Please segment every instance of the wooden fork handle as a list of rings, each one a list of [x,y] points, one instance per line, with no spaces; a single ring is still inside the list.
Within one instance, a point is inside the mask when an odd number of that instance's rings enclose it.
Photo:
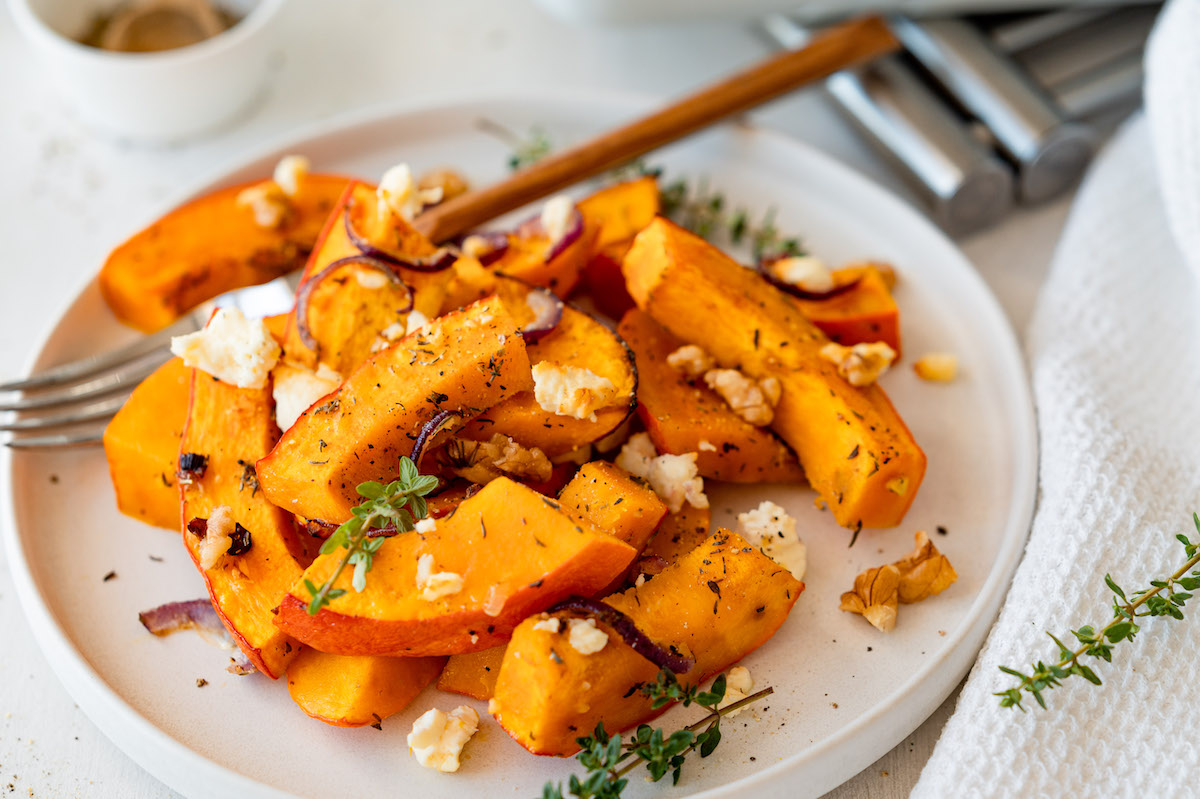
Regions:
[[[823,32],[804,48],[773,56],[740,73],[701,90],[651,114],[570,149],[549,156],[499,183],[468,193],[431,208],[416,219],[415,226],[437,243],[472,229],[496,217],[620,165],[732,115],[742,112],[808,83],[871,60],[900,48],[883,19],[873,16],[847,22]]]

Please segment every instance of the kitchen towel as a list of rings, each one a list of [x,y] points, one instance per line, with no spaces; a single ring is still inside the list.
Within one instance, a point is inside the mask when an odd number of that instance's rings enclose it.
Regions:
[[[1200,748],[1190,744],[1200,697],[1200,598],[1193,599],[1183,621],[1147,618],[1135,640],[1116,645],[1111,664],[1085,657],[1104,684],[1096,687],[1075,676],[1045,695],[1048,710],[1025,697],[1026,712],[1001,708],[994,693],[1016,684],[997,667],[1004,664],[1027,672],[1032,661],[1056,662],[1058,650],[1046,631],[1073,643],[1069,630],[1087,624],[1100,627],[1112,618],[1105,572],[1128,590],[1142,588],[1186,562],[1176,533],[1198,537],[1191,516],[1200,506],[1200,51],[1200,0],[1172,0],[1161,14],[1147,49],[1146,112],[1130,121],[1097,159],[1074,205],[1027,336],[1041,447],[1039,502],[1027,548],[1001,612],[912,796],[917,798],[1094,795],[1140,797],[1187,789],[1200,762]]]

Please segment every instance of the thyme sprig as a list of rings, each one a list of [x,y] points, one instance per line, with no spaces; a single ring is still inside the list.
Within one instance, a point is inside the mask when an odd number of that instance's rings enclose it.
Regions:
[[[1110,575],[1105,574],[1105,583],[1112,592],[1113,620],[1098,630],[1088,625],[1071,632],[1080,644],[1079,648],[1071,649],[1053,634],[1047,633],[1059,648],[1059,662],[1048,665],[1041,661],[1033,663],[1028,674],[1006,666],[999,666],[1001,671],[1020,680],[1015,687],[995,693],[1002,707],[1015,707],[1023,711],[1022,701],[1028,692],[1043,710],[1047,706],[1042,692],[1061,686],[1063,680],[1078,675],[1096,686],[1103,683],[1091,668],[1079,659],[1086,655],[1111,663],[1114,645],[1123,641],[1132,641],[1141,626],[1134,620],[1148,616],[1163,616],[1182,621],[1185,603],[1200,584],[1200,543],[1195,543],[1181,533],[1175,537],[1182,544],[1187,562],[1167,578],[1150,581],[1150,587],[1132,593],[1132,600]],[[1200,515],[1193,513],[1193,522],[1200,533]]]
[[[386,539],[368,536],[371,530],[394,524],[397,534],[414,530],[415,522],[428,514],[424,497],[437,487],[439,481],[433,475],[421,475],[411,458],[401,456],[399,479],[386,484],[370,481],[359,484],[355,490],[367,500],[353,508],[351,519],[340,525],[321,547],[320,554],[330,554],[342,547],[345,551],[332,574],[318,589],[307,577],[304,583],[311,597],[307,613],[315,615],[332,600],[346,594],[345,589],[334,589],[333,585],[347,566],[353,565],[352,587],[358,592],[365,590],[367,575],[373,564],[373,558]]]
[[[569,778],[565,795],[562,784],[545,783],[541,799],[563,799],[568,796],[578,799],[619,799],[628,782],[627,775],[644,764],[652,781],[657,782],[670,772],[674,784],[678,783],[686,756],[697,750],[703,759],[713,753],[721,739],[720,722],[722,717],[770,695],[774,691],[768,687],[723,708],[718,707],[726,692],[726,675],[719,675],[707,691],[701,691],[698,686],[681,685],[673,672],[663,668],[655,682],[641,686],[641,692],[652,699],[652,708],[657,709],[673,702],[679,702],[685,707],[696,704],[709,710],[708,715],[693,724],[669,734],[645,724],[639,726],[629,741],[608,735],[602,722],[598,723],[592,735],[576,739],[582,750],[576,757],[588,772],[582,779],[574,774]]]

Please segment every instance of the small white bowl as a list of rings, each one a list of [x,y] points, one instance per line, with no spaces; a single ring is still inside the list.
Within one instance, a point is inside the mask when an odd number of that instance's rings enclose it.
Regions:
[[[213,131],[245,110],[264,85],[277,26],[273,25],[286,0],[225,0],[222,5],[242,18],[225,32],[193,45],[152,53],[110,52],[82,44],[75,39],[85,34],[97,13],[111,11],[119,0],[8,0],[18,27],[34,48],[61,89],[77,109],[84,122],[103,133],[123,139],[156,144],[172,143]]]

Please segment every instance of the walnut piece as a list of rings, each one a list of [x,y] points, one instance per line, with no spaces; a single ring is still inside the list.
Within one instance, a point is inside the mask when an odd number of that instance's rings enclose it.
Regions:
[[[855,579],[853,590],[842,595],[840,609],[861,615],[875,627],[884,632],[890,632],[895,626],[898,612],[900,572],[894,565],[889,564],[884,566],[871,568],[859,574]]]
[[[708,387],[720,395],[733,412],[744,421],[755,426],[767,426],[773,421],[775,408],[781,396],[781,386],[777,378],[769,377],[757,381],[734,369],[711,369],[704,374],[704,380]]]
[[[900,572],[899,599],[901,603],[908,604],[917,602],[943,591],[956,581],[958,575],[946,557],[940,553],[924,531],[917,531],[915,535],[916,546],[912,553],[893,564]]]
[[[957,358],[952,354],[941,352],[932,352],[924,355],[913,364],[913,368],[918,377],[924,380],[934,382],[952,382],[957,377]]]
[[[666,363],[671,367],[682,372],[688,380],[698,380],[707,372],[715,368],[716,364],[714,360],[705,350],[698,346],[689,344],[681,346],[667,356]]]
[[[889,369],[896,356],[896,352],[885,342],[860,343],[847,347],[830,341],[819,350],[819,356],[835,365],[839,374],[853,386],[860,387],[872,384]]]

